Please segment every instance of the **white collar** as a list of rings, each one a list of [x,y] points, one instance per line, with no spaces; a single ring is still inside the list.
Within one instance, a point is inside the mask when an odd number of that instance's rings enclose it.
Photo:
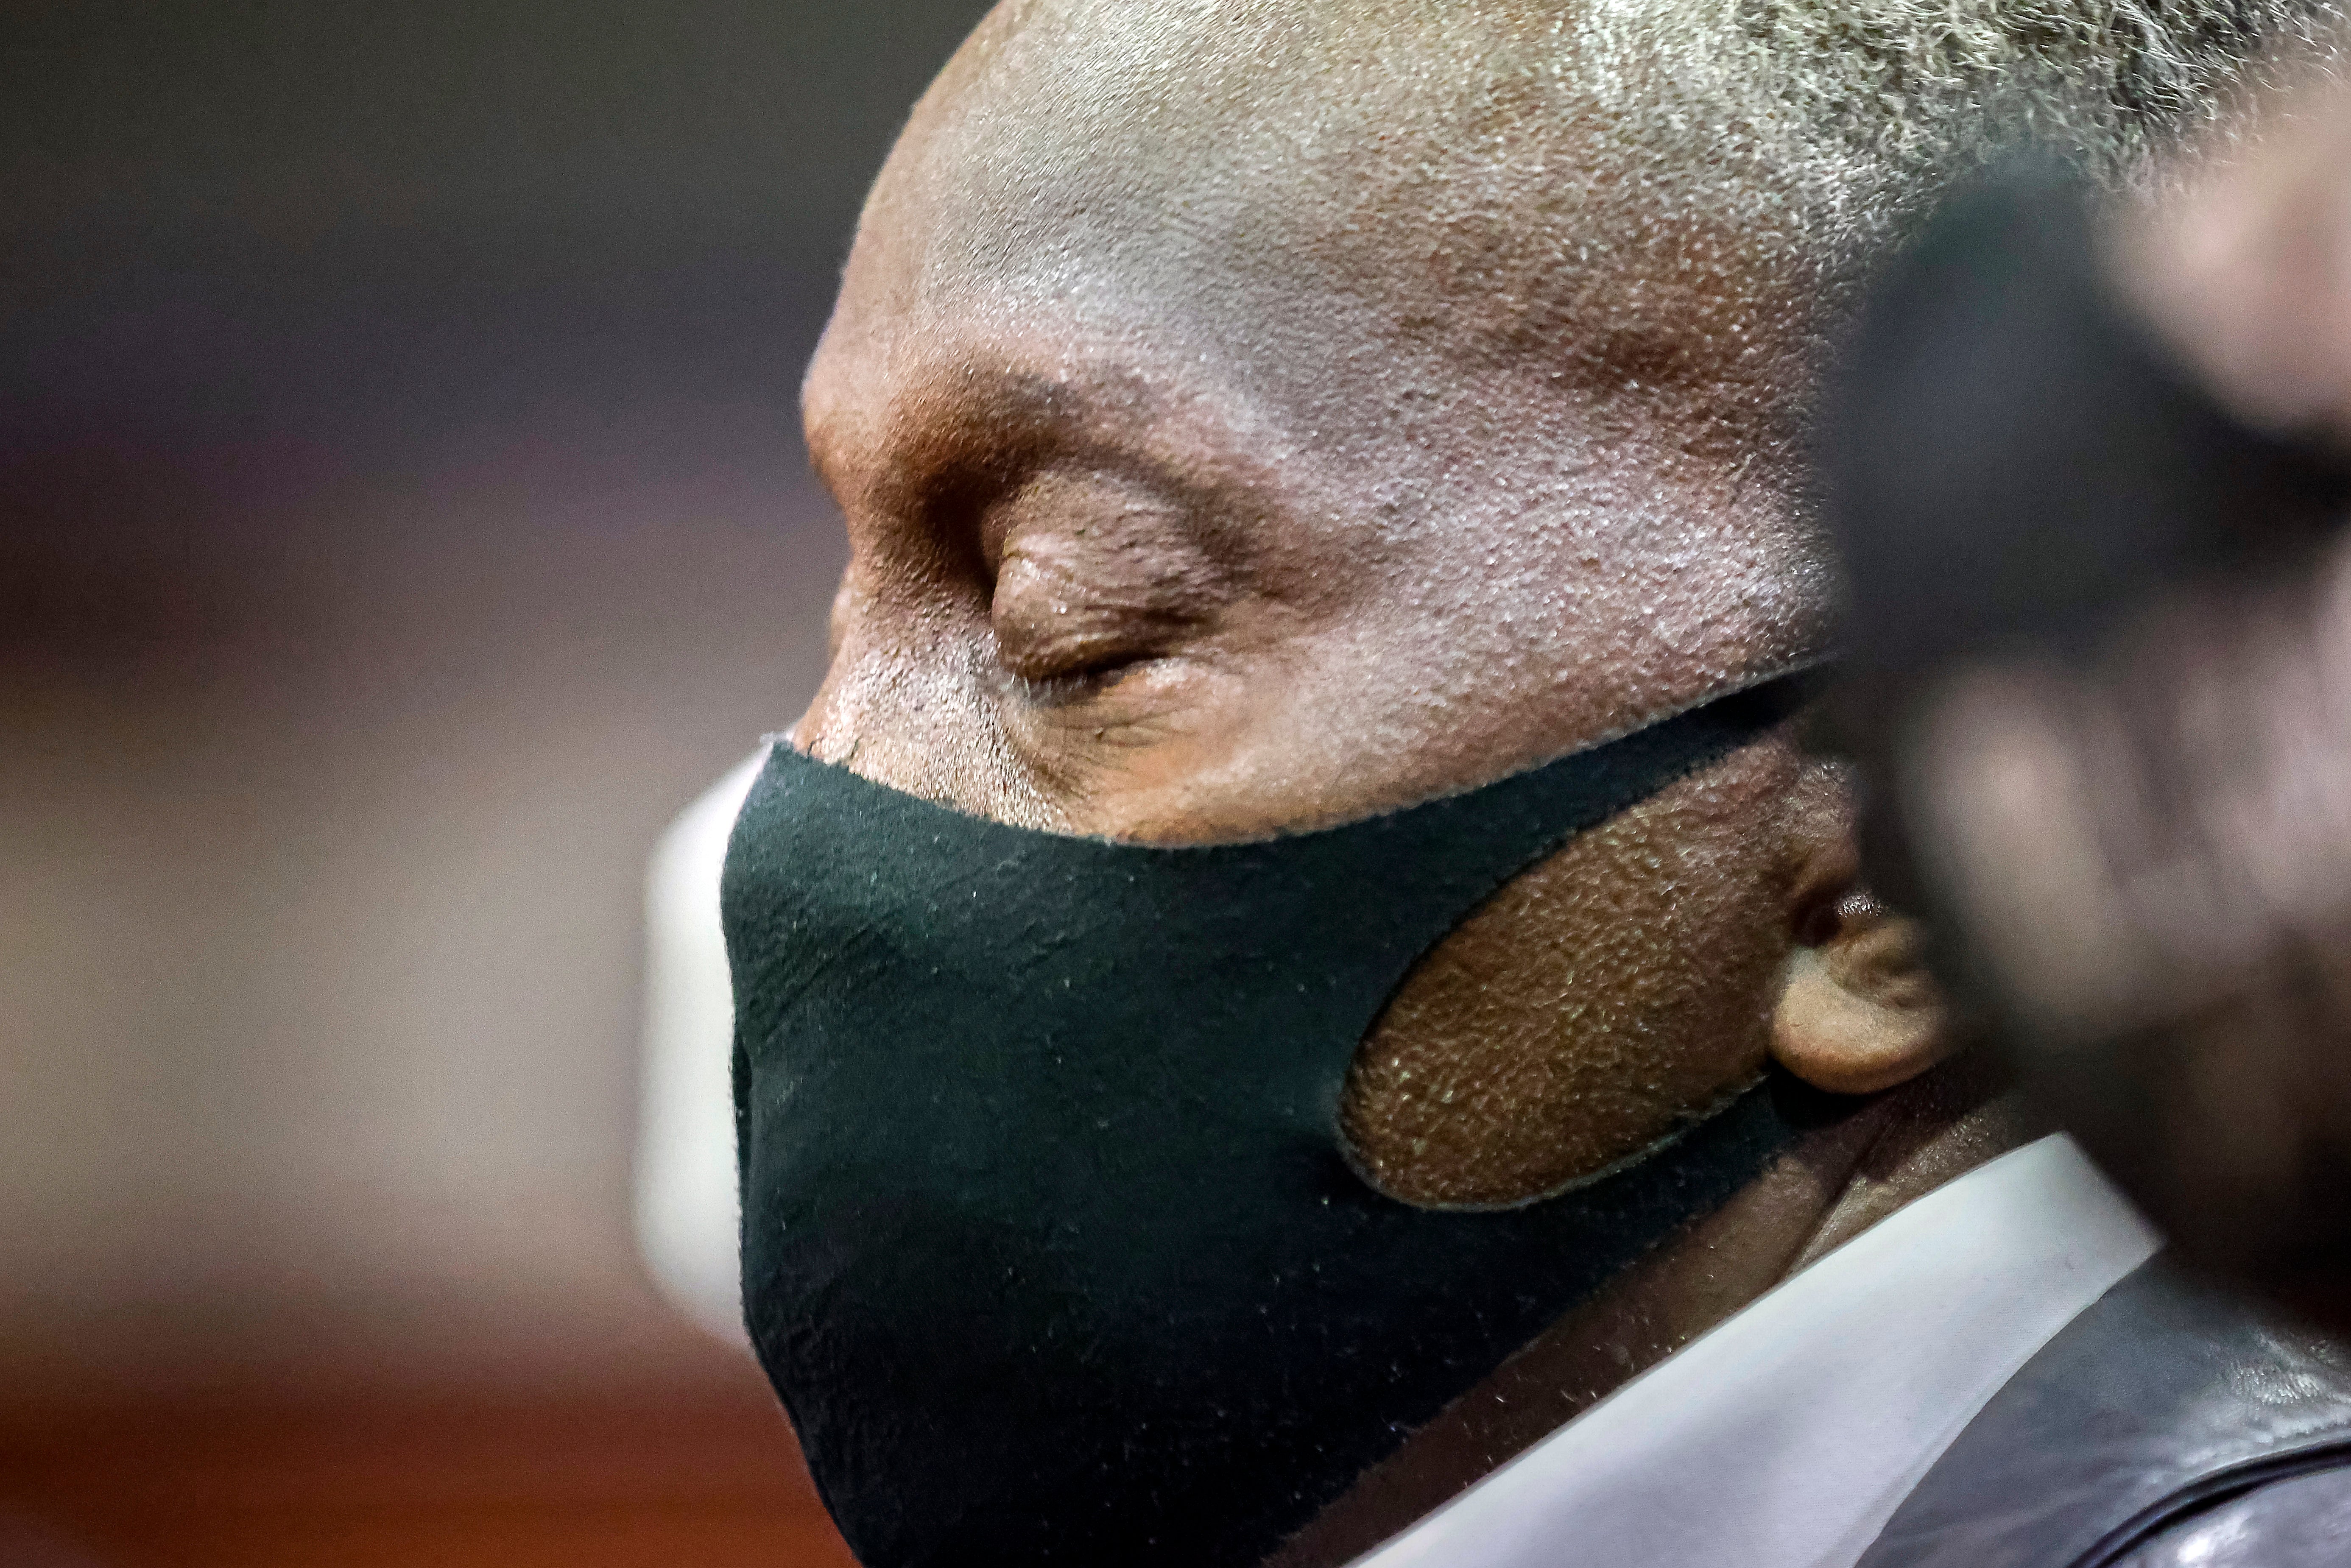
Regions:
[[[1997,1389],[2070,1320],[2157,1249],[2158,1238],[2067,1138],[2054,1135],[2007,1154],[1899,1210],[1761,1298],[1357,1563],[1359,1568],[1549,1568],[1566,1563],[1624,1568],[1851,1568],[1903,1498]]]

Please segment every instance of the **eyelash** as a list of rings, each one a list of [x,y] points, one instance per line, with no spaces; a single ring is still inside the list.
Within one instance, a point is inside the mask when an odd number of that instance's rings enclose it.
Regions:
[[[1062,695],[1098,691],[1123,671],[1163,653],[1176,620],[1160,608],[1132,603],[1092,592],[1066,570],[1016,579],[1000,570],[989,600],[988,615],[997,664],[1029,687]]]
[[[1153,655],[1144,655],[1114,663],[1033,679],[1013,675],[1021,700],[1032,707],[1050,708],[1071,706],[1098,698],[1138,666],[1150,661]]]
[[[1073,649],[1066,664],[1053,660],[1053,645],[1049,642],[1040,649],[1047,672],[1031,675],[1020,674],[1005,656],[1000,642],[995,652],[996,661],[1034,701],[1065,701],[1080,695],[1094,695],[1136,667],[1165,656],[1157,638],[1139,635],[1133,643],[1105,637],[1093,646]]]

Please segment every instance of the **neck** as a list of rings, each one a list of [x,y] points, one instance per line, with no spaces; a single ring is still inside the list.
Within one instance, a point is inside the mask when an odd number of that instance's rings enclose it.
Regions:
[[[1265,1568],[1337,1568],[1401,1531],[1802,1268],[1908,1202],[2025,1140],[2036,1131],[1983,1065],[1964,1058],[1870,1100],[1834,1124],[1808,1134],[1723,1208],[1686,1228],[1552,1326],[1406,1440],[1271,1557]]]

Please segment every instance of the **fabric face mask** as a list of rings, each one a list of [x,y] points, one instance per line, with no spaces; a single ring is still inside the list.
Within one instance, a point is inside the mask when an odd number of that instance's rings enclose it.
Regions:
[[[1415,961],[1514,876],[1608,818],[1756,737],[1793,711],[1795,677],[1782,678],[1475,790],[1329,830],[1218,847],[1155,847],[1054,835],[974,819],[777,746],[734,831],[722,899],[738,1010],[735,1069],[747,1316],[762,1364],[787,1404],[823,1499],[866,1568],[1255,1563],[1398,1442],[1649,1247],[1749,1183],[1792,1136],[1793,1096],[1767,1083],[1629,1167],[1561,1195],[1496,1212],[1421,1210],[1380,1195],[1349,1166],[1336,1121],[1351,1057]]]

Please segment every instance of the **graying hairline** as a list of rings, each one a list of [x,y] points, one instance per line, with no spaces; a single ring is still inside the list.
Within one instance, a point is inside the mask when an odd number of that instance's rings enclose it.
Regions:
[[[1585,79],[1619,136],[1639,143],[1782,242],[1847,265],[1865,262],[1939,192],[2028,140],[2116,189],[2145,178],[2152,154],[2217,121],[2286,59],[2335,61],[2346,13],[2343,0],[1587,0],[1575,25]]]

